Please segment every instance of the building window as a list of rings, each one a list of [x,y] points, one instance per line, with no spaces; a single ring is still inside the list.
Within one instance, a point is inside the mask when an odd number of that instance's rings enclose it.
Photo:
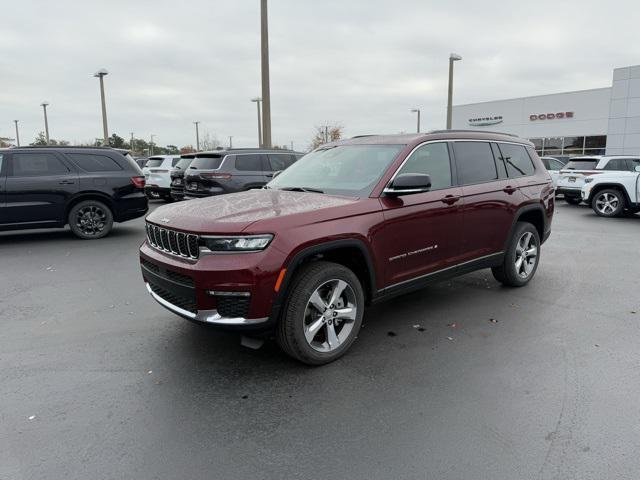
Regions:
[[[601,135],[599,136],[553,137],[543,138],[534,138],[529,140],[534,144],[536,152],[539,156],[548,155],[562,155],[566,156],[587,155],[604,155],[606,147],[606,136]]]

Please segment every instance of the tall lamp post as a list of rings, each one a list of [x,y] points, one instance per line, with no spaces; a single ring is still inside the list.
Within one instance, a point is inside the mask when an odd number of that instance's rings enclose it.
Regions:
[[[109,146],[107,121],[106,106],[104,88],[104,77],[108,74],[107,70],[103,68],[97,71],[94,75],[94,77],[99,78],[100,83],[101,103],[102,110],[103,130],[104,141],[103,146]]]
[[[45,133],[46,143],[48,146],[50,142],[49,135],[49,131],[47,113],[47,106],[49,106],[48,102],[44,101],[41,105],[43,108],[44,115],[45,129]]]
[[[416,108],[412,109],[411,110],[412,113],[417,113],[417,133],[420,133],[421,129],[421,124],[420,126],[421,118],[421,110]]]
[[[134,132],[130,132],[131,137],[130,144],[130,148],[132,152],[135,152],[134,143]]]
[[[271,148],[271,120],[270,97],[269,62],[268,33],[268,15],[267,0],[261,0],[261,63],[262,85],[262,95],[263,103],[262,107],[263,125],[262,146],[266,148]]]
[[[196,134],[196,152],[199,152],[200,150],[199,135],[199,125],[200,121],[194,121],[195,128]]]
[[[449,71],[448,92],[447,115],[446,129],[452,129],[452,111],[453,89],[453,65],[455,61],[463,60],[461,56],[455,53],[451,53],[449,59]]]
[[[16,138],[17,146],[20,147],[20,142],[18,124],[19,120],[14,120],[15,126]]]
[[[263,146],[262,135],[262,128],[261,109],[261,105],[262,100],[259,96],[255,98],[251,99],[251,102],[255,102],[257,106],[258,124],[258,147],[262,147]]]
[[[155,134],[151,134],[150,136],[149,151],[149,156],[152,156],[153,154],[153,148],[154,144],[153,141]]]
[[[232,142],[233,136],[229,136],[229,149],[232,149],[233,148],[233,144]]]

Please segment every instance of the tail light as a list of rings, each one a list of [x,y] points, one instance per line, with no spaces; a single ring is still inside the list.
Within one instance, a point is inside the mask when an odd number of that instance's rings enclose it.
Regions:
[[[206,173],[200,173],[201,178],[216,179],[231,179],[232,175],[228,173],[208,173],[204,172]]]
[[[133,176],[135,177],[131,177],[131,182],[135,187],[140,189],[144,189],[145,185],[145,177],[143,176]]]

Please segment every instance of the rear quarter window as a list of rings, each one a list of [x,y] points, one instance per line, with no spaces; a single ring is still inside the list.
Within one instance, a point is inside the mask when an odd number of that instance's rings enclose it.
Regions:
[[[534,174],[535,170],[532,159],[524,146],[520,145],[508,144],[499,143],[499,147],[502,157],[502,159],[506,165],[507,173],[510,178],[526,176]]]
[[[81,169],[87,172],[97,172],[120,171],[124,169],[112,158],[104,155],[81,153],[71,153],[66,155],[71,159],[73,163]]]

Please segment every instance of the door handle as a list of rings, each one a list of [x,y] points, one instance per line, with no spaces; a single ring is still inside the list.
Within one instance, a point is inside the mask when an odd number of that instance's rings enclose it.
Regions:
[[[71,185],[75,184],[75,181],[71,180],[62,180],[64,181],[60,181],[59,184],[64,185]]]
[[[507,186],[502,190],[506,193],[510,195],[514,193],[517,189],[517,188],[511,186]]]
[[[456,195],[446,195],[441,201],[446,204],[451,205],[452,205],[458,201],[459,201],[461,197]]]

